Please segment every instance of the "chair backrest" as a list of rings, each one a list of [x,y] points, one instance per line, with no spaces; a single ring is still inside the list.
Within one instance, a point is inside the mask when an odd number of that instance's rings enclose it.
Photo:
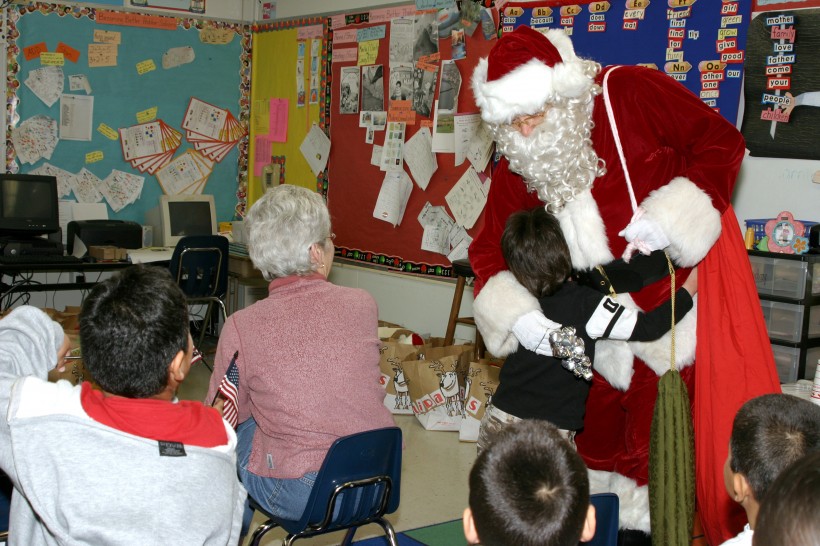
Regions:
[[[229,244],[226,237],[218,235],[193,235],[181,238],[174,250],[169,267],[172,275],[177,281],[187,298],[210,297],[223,298],[227,291]]]
[[[399,506],[402,451],[402,433],[399,427],[389,427],[358,433],[337,439],[329,450],[319,471],[304,513],[299,522],[280,522],[288,532],[298,532],[310,526],[325,529],[342,528],[358,522],[366,523],[396,510]]]
[[[581,543],[585,546],[618,546],[619,514],[619,499],[617,495],[613,493],[599,493],[590,496],[590,501],[596,510],[596,531],[592,540],[586,543]]]

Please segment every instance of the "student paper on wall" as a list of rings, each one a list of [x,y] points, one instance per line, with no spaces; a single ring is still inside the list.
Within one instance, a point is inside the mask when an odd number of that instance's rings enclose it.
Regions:
[[[169,69],[193,62],[195,59],[195,54],[194,49],[190,46],[180,46],[182,47],[169,48],[162,56],[162,65],[163,69]]]
[[[446,195],[445,199],[458,224],[467,229],[471,229],[484,207],[487,199],[484,186],[475,170],[470,166],[455,185]]]
[[[391,66],[395,63],[408,63],[413,61],[414,22],[413,18],[405,17],[391,19],[390,28],[390,36],[389,57]]]
[[[121,171],[115,169],[103,180],[99,186],[100,191],[114,212],[118,212],[128,205],[133,203],[140,197],[144,182],[144,177]]]
[[[329,155],[331,144],[330,140],[324,132],[318,125],[313,124],[300,146],[300,151],[307,161],[313,173],[317,176],[325,169]]]
[[[41,158],[50,159],[58,141],[58,124],[56,120],[43,115],[37,115],[26,120],[17,127],[12,129],[11,136],[15,151],[21,162],[33,164]]]
[[[75,75],[68,75],[69,87],[70,91],[84,91],[87,95],[91,94],[92,90],[90,84],[86,75],[82,74]]]
[[[60,139],[67,140],[90,141],[92,137],[93,110],[94,96],[72,95],[62,95],[60,99],[60,127],[59,129]]]
[[[400,122],[389,122],[386,127],[385,138],[383,148],[380,168],[384,171],[396,171],[403,170],[403,153],[405,129],[405,124]]]
[[[35,95],[49,107],[50,107],[62,96],[64,88],[64,75],[61,66],[44,66],[30,71],[24,83]]]
[[[401,223],[413,186],[412,182],[406,172],[402,170],[392,171],[386,173],[373,211],[373,217],[391,224],[395,227]]]
[[[462,164],[466,158],[468,149],[471,141],[481,123],[481,118],[479,113],[472,114],[458,114],[454,115],[454,146],[455,150],[454,165],[457,166]]]
[[[421,249],[446,255],[450,251],[449,234],[455,223],[443,206],[434,206],[427,202],[418,216],[418,220],[424,229],[421,245]]]
[[[411,174],[416,183],[422,190],[426,190],[432,176],[438,167],[436,156],[432,151],[432,139],[430,131],[428,127],[422,127],[407,141],[404,147],[404,159],[408,166]]]
[[[488,127],[485,123],[480,123],[475,133],[471,139],[467,151],[467,156],[474,169],[479,172],[483,172],[487,165],[492,154],[493,145],[494,141]]]
[[[75,196],[80,203],[96,203],[101,201],[103,197],[98,188],[102,181],[96,175],[84,168],[74,176],[69,181]]]
[[[194,150],[188,149],[156,173],[157,179],[165,194],[174,195],[186,193],[191,188],[202,188],[213,170],[213,163]]]
[[[453,114],[440,112],[438,106],[438,101],[436,101],[436,107],[434,110],[432,148],[433,152],[450,153],[455,153],[454,130],[454,123]]]

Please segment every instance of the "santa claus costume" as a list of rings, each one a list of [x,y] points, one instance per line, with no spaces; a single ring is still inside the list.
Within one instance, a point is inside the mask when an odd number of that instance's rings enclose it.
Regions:
[[[675,328],[676,364],[688,385],[694,412],[698,510],[710,543],[716,544],[738,533],[745,517],[724,491],[722,472],[734,413],[749,397],[780,390],[751,272],[730,199],[745,149],[743,138],[734,127],[680,84],[662,72],[638,66],[600,67],[575,55],[570,39],[562,30],[550,30],[543,34],[525,26],[502,37],[473,73],[472,87],[483,118],[491,127],[504,127],[523,117],[543,114],[549,120],[551,104],[581,102],[591,122],[581,139],[590,144],[600,162],[587,187],[553,202],[546,200],[555,181],[539,185],[513,172],[505,156],[494,171],[482,230],[468,251],[476,279],[474,313],[489,351],[501,357],[516,350],[519,342],[512,329],[521,316],[540,307],[506,270],[500,247],[500,237],[510,213],[549,203],[561,224],[576,270],[590,270],[622,256],[629,243],[620,233],[631,224],[651,223],[664,236],[662,245],[677,268],[677,283],[683,283],[691,267],[699,265],[698,313],[691,313]],[[616,491],[621,499],[621,527],[650,531],[647,493],[649,434],[659,376],[670,368],[670,338],[650,343],[597,341],[594,378],[589,397],[583,432],[576,437],[578,449],[589,467],[595,491]],[[618,302],[650,311],[669,296],[669,277],[630,294],[618,294]],[[550,146],[562,146],[546,138]]]

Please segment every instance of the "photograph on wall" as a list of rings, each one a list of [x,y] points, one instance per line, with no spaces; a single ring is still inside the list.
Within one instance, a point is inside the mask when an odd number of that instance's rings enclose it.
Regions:
[[[820,57],[816,54],[820,47],[820,9],[760,13],[750,22],[748,37],[742,132],[752,156],[800,159],[820,159],[820,148],[816,145],[820,137]]]
[[[391,101],[398,100],[410,100],[413,87],[413,68],[411,64],[405,63],[399,63],[391,66],[389,88],[389,96]]]
[[[357,114],[359,111],[359,89],[360,71],[358,66],[353,67],[342,67],[340,81],[340,114]]]
[[[361,108],[364,111],[380,111],[384,110],[384,92],[383,65],[368,65],[361,68],[361,91],[362,95]]]
[[[414,26],[415,38],[413,48],[413,60],[416,61],[422,58],[439,52],[438,29],[438,25],[436,13],[424,13],[415,17]]]
[[[412,109],[419,115],[429,118],[432,112],[436,84],[438,77],[438,69],[437,65],[424,65],[435,69],[433,70],[418,67],[413,70],[413,94]]]

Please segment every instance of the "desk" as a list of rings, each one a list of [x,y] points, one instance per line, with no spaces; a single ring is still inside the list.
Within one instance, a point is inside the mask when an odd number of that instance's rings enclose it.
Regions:
[[[97,284],[96,282],[39,282],[32,278],[34,273],[78,273],[82,274],[94,272],[111,272],[128,267],[132,264],[125,262],[82,262],[78,263],[60,263],[50,264],[46,263],[30,264],[0,264],[0,310],[5,309],[8,296],[17,293],[22,293],[52,291],[79,290],[91,288]],[[6,277],[10,277],[10,282],[6,282]]]

